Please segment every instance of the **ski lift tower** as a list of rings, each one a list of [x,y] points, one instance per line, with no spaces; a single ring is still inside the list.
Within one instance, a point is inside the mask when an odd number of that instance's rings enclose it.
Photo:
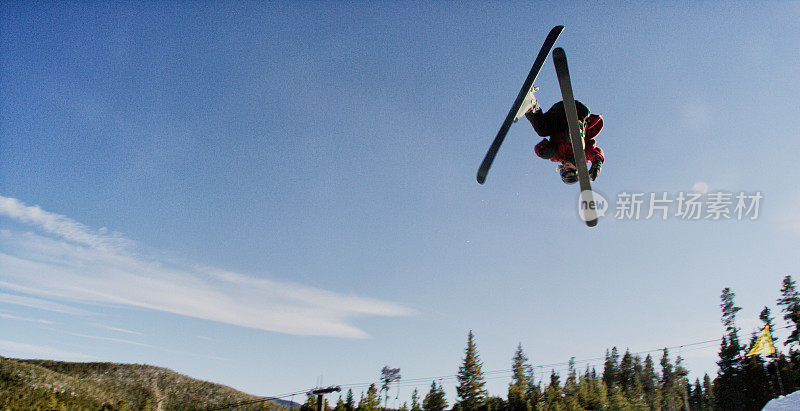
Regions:
[[[324,394],[341,391],[340,386],[330,386],[323,388],[317,388],[312,390],[307,393],[310,395],[317,395],[316,406],[317,411],[323,411],[323,398]]]

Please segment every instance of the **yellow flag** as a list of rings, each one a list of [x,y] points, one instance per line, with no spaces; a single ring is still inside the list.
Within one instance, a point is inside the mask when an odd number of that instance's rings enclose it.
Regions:
[[[747,353],[745,357],[761,354],[770,354],[775,353],[775,351],[772,339],[770,335],[769,327],[767,324],[761,334],[758,338],[753,348]]]

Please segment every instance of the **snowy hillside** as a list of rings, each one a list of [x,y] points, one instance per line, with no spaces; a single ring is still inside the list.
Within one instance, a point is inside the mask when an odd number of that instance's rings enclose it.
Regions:
[[[793,411],[800,410],[800,390],[795,392],[772,400],[766,404],[762,411]]]

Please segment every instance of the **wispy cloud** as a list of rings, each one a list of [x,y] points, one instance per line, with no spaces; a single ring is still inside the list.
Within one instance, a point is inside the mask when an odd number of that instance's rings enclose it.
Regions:
[[[92,324],[95,326],[106,330],[136,335],[144,335],[140,332],[134,331],[116,327],[101,325],[103,324]]]
[[[68,241],[96,248],[116,248],[128,246],[132,243],[117,234],[109,233],[106,227],[94,232],[86,226],[61,215],[44,211],[38,206],[28,206],[16,199],[0,196],[0,216],[5,216],[22,223],[28,224],[36,227],[47,233],[60,237]]]
[[[0,287],[48,298],[85,303],[122,305],[139,307],[246,327],[291,334],[362,338],[368,334],[352,324],[352,319],[361,316],[397,316],[410,315],[412,311],[398,304],[375,299],[342,294],[304,285],[251,277],[229,271],[206,267],[180,266],[149,258],[136,253],[131,242],[116,234],[108,234],[106,230],[95,231],[64,216],[53,214],[34,206],[28,206],[17,200],[0,196],[0,215],[34,226],[40,232],[22,232],[7,230],[0,232],[0,264]]]
[[[68,333],[71,335],[83,338],[85,338],[104,341],[117,343],[137,346],[150,348],[164,350],[160,348],[149,344],[124,339],[108,337],[99,336],[91,335],[76,333]]]
[[[0,318],[7,319],[22,321],[31,322],[42,324],[51,325],[56,324],[55,322],[47,320],[37,319],[31,318],[21,317],[6,313],[0,313]]]
[[[186,355],[199,358],[211,359],[221,361],[229,361],[229,359],[222,357],[191,353],[184,350],[173,350],[149,344],[131,340],[118,338],[100,336],[75,333],[68,333],[71,335],[83,338],[109,342],[119,344],[131,345],[175,354]]]
[[[77,315],[91,315],[91,312],[46,300],[0,292],[0,303],[23,306],[33,308],[66,314]],[[11,289],[15,289],[23,292],[36,290],[25,287],[20,287],[14,284],[0,281],[0,287]]]
[[[96,359],[96,357],[79,353],[65,351],[47,346],[34,345],[5,340],[0,340],[0,349],[4,356],[24,358],[53,358],[63,360],[89,360]]]

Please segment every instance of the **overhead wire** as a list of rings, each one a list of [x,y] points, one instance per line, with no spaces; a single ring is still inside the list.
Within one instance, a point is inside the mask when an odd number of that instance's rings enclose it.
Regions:
[[[274,396],[261,397],[256,399],[227,404],[221,406],[209,408],[208,407],[207,411],[228,409],[242,406],[255,404],[263,402],[275,400],[284,398],[289,397],[293,397],[294,395],[303,394],[309,392],[307,390],[300,391]]]

